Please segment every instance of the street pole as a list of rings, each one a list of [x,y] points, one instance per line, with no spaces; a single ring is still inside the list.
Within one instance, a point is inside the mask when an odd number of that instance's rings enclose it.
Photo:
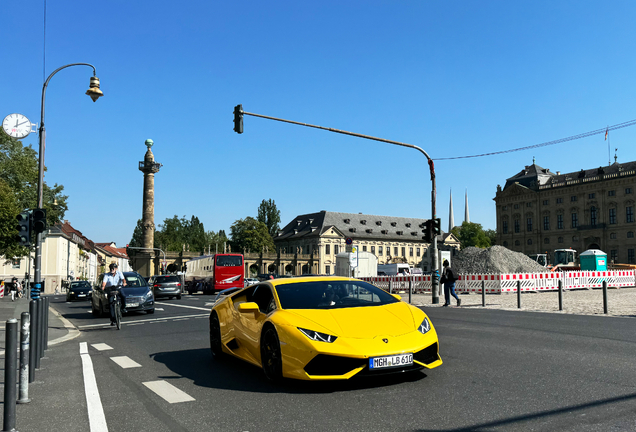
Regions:
[[[242,105],[238,105],[235,109],[235,115],[238,108],[240,115],[241,127],[237,130],[235,124],[235,130],[239,133],[243,133],[242,120],[242,115],[247,115],[309,127],[320,129],[328,131],[387,143],[415,149],[421,152],[427,158],[432,184],[431,200],[432,206],[432,219],[436,220],[436,187],[434,163],[426,151],[419,147],[414,145],[386,139],[355,133],[342,130],[298,122],[254,113],[246,112],[242,110]],[[432,238],[432,247],[433,261],[432,259],[433,270],[431,278],[432,280],[432,304],[439,304],[438,280],[435,276],[438,271],[437,235]]]
[[[96,76],[96,70],[93,65],[86,63],[74,63],[60,67],[50,74],[43,85],[41,103],[41,117],[39,133],[38,167],[37,202],[39,210],[43,208],[43,190],[45,139],[46,134],[45,127],[45,100],[46,90],[49,82],[54,75],[61,70],[73,66],[90,66],[93,70],[93,77],[91,78],[89,90],[85,93],[95,102],[100,97],[104,95],[99,88],[99,80]],[[34,298],[39,298],[42,286],[41,269],[41,252],[42,232],[36,232],[34,272]]]

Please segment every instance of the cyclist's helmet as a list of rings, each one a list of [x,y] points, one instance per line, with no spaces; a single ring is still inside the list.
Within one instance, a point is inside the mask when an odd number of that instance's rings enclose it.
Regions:
[[[111,263],[109,267],[109,268],[112,272],[112,270],[118,268],[118,265],[115,263]]]

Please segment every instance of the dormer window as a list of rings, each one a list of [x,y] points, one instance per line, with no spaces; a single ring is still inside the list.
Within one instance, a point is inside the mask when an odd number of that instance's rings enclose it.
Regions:
[[[377,226],[381,226],[382,224],[382,222],[381,221],[377,221],[375,222]]]
[[[296,229],[294,229],[294,234],[297,234],[298,232],[298,230]]]
[[[355,233],[356,232],[356,228],[350,228],[349,231]]]
[[[405,226],[407,227],[411,227],[411,223],[406,223]]]
[[[364,220],[360,220],[360,223],[364,225],[366,225],[366,222],[368,221]]]
[[[396,234],[399,235],[403,235],[403,231],[397,231]]]
[[[419,234],[416,232],[411,232],[412,237],[413,236],[417,236]]]
[[[384,234],[388,234],[388,230],[381,230],[381,233]]]
[[[372,233],[374,231],[371,229],[366,229],[367,234],[368,233]]]
[[[301,220],[297,220],[297,226],[300,226],[302,221]]]
[[[397,222],[391,222],[391,226],[395,227],[396,225],[397,227]]]
[[[347,224],[349,224],[350,223],[350,219],[344,219],[344,223]]]

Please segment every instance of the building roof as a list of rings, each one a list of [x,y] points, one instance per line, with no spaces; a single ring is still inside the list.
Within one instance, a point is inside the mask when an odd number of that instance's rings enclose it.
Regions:
[[[344,237],[354,237],[358,239],[388,241],[422,241],[424,223],[427,219],[410,218],[390,216],[367,215],[360,213],[349,213],[329,212],[324,210],[319,212],[301,215],[297,216],[282,229],[274,239],[276,243],[283,240],[298,240],[305,238],[318,237],[328,230],[333,227]],[[437,237],[443,238],[443,235]]]

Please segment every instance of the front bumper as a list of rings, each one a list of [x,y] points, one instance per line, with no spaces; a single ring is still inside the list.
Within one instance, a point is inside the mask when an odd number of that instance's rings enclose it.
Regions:
[[[126,310],[127,312],[131,312],[153,310],[155,307],[154,297],[145,301],[138,297],[125,297],[122,305]]]
[[[67,295],[67,299],[70,300],[90,300],[91,298],[91,294],[90,292],[86,293],[79,293],[69,292]]]

